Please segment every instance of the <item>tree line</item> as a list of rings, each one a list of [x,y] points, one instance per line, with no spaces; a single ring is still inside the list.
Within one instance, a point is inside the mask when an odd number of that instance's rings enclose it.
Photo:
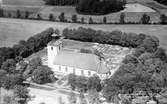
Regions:
[[[88,42],[96,42],[104,44],[106,44],[119,45],[125,47],[132,47],[134,48],[138,46],[143,43],[143,40],[148,36],[144,34],[127,33],[126,33],[119,31],[106,32],[99,30],[94,30],[90,28],[86,28],[80,27],[77,29],[69,29],[67,28],[63,30],[63,34],[61,34],[67,38],[67,39],[71,39],[76,40]]]
[[[139,21],[137,22],[126,21],[126,15],[125,13],[121,13],[119,16],[119,21],[117,22],[110,22],[106,16],[105,15],[102,19],[101,17],[102,21],[103,22],[95,22],[95,20],[90,16],[88,19],[88,21],[84,21],[87,19],[83,17],[79,18],[77,14],[75,14],[71,15],[71,20],[67,20],[67,17],[66,17],[64,12],[60,13],[60,14],[57,19],[55,15],[51,13],[52,14],[49,14],[48,18],[45,18],[45,20],[41,14],[37,14],[37,15],[33,17],[30,15],[34,14],[28,11],[20,11],[20,10],[9,12],[11,11],[7,11],[1,8],[0,11],[0,17],[14,18],[25,19],[29,19],[50,21],[55,22],[53,21],[58,22],[69,22],[76,23],[87,24],[85,23],[92,24],[167,24],[167,16],[165,14],[161,14],[159,20],[160,20],[159,23],[157,23],[151,22],[151,17],[147,14],[143,13]]]
[[[56,5],[60,6],[69,5],[73,5],[73,6],[78,4],[79,2],[79,0],[44,0],[45,4],[48,5]]]
[[[156,1],[163,4],[167,5],[167,1],[165,0],[154,0]]]

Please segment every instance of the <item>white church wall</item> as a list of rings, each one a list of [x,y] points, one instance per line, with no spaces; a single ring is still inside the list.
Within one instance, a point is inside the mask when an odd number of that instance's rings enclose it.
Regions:
[[[95,74],[98,74],[94,71],[93,71],[82,69],[71,67],[59,65],[53,65],[52,69],[55,73],[59,72],[57,73],[68,74],[72,74],[72,73],[76,75],[80,76],[84,75],[83,76],[89,77]]]

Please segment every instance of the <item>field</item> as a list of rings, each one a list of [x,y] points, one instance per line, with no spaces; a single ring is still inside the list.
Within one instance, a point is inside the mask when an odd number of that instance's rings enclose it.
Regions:
[[[86,22],[88,23],[90,17],[92,17],[94,22],[100,23],[104,23],[103,22],[104,15],[102,16],[84,15],[78,14],[75,9],[75,7],[67,6],[48,6],[44,5],[43,0],[7,0],[3,0],[4,5],[3,6],[4,9],[7,10],[15,11],[18,9],[22,11],[28,11],[33,12],[33,15],[30,17],[36,17],[37,14],[41,14],[42,18],[44,19],[48,19],[48,18],[51,13],[55,15],[56,20],[59,20],[58,17],[60,14],[60,13],[64,12],[65,14],[66,19],[69,21],[71,21],[71,18],[73,14],[77,14],[78,18],[78,21],[81,21],[81,18],[84,17],[85,21]],[[161,6],[156,4],[150,0],[145,0],[147,1],[141,0],[143,1],[137,0],[128,0],[128,3],[136,3],[144,4],[143,6],[138,6],[136,7],[140,7],[135,9],[130,7],[122,11],[117,13],[115,13],[109,14],[104,16],[107,17],[107,22],[113,22],[111,23],[119,22],[119,18],[118,17],[120,16],[121,12],[125,12],[126,16],[126,22],[131,22],[136,23],[134,22],[139,22],[141,17],[144,13],[147,13],[151,18],[151,22],[159,22],[159,11],[161,10],[162,13],[166,13],[165,10],[167,9],[159,9],[160,7]],[[156,7],[152,9],[158,10],[158,12],[149,12],[150,10],[155,4],[156,6]],[[152,7],[150,8],[148,8],[148,7]],[[132,5],[134,4],[129,4]],[[147,7],[145,6],[149,6]],[[147,11],[148,9],[148,13]],[[140,14],[139,12],[140,10]],[[156,8],[158,9],[155,9]]]
[[[53,22],[41,21],[27,20],[9,19],[4,18],[0,18],[0,47],[5,46],[12,46],[12,45],[17,43],[19,40],[24,39],[24,40],[31,36],[44,30],[47,28],[52,27],[62,30],[65,28],[77,28],[82,26],[87,28],[89,27],[94,29],[107,31],[120,30],[125,32],[144,33],[148,35],[150,35],[157,36],[160,40],[160,45],[166,49],[167,49],[167,27],[166,25],[97,25],[81,24],[67,23]]]
[[[34,25],[32,21],[32,23],[19,23],[17,22],[1,21],[2,20],[4,19],[0,19],[0,42],[0,47],[7,46],[13,46],[13,44],[15,44],[20,40],[25,40],[29,38],[31,36],[35,35],[35,34],[40,32],[44,30],[48,27],[50,26],[45,26],[47,27],[38,25],[35,23]]]
[[[125,12],[126,17],[125,19],[128,23],[129,21],[132,22],[139,22],[140,20],[140,19],[144,13],[146,13],[151,16],[151,21],[155,22],[159,22],[159,13],[155,12],[149,12],[150,10],[149,11],[148,9],[148,13],[146,9],[141,9],[143,7],[142,5],[140,9],[140,7],[135,10],[134,9],[129,7],[131,9],[126,9],[123,11],[122,11],[115,13],[111,13],[111,14],[99,16],[87,15],[78,14],[75,9],[75,7],[67,6],[61,6],[63,7],[57,6],[53,6],[55,7],[49,6],[50,7],[45,7],[39,10],[41,11],[37,12],[41,14],[43,18],[48,19],[49,15],[49,14],[53,13],[57,21],[58,19],[59,21],[58,17],[63,11],[65,14],[66,19],[69,21],[71,21],[71,18],[73,14],[77,14],[78,20],[81,21],[81,18],[84,17],[85,21],[86,22],[88,23],[90,17],[92,17],[94,22],[101,23],[103,23],[103,20],[104,16],[106,17],[108,22],[113,22],[111,23],[119,22],[119,17],[122,12]],[[131,12],[133,11],[134,11],[136,12]],[[140,11],[143,10],[145,11]],[[130,12],[128,12],[129,10]],[[141,12],[138,12],[139,11]]]
[[[44,5],[44,4],[43,0],[2,0],[3,2],[3,4],[14,5],[28,5],[35,6]]]

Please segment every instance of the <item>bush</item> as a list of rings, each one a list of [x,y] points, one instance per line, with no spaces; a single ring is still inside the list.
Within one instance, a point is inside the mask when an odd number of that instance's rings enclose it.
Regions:
[[[49,67],[45,66],[38,66],[37,69],[36,68],[32,74],[32,79],[35,83],[40,84],[44,84],[49,83],[54,81],[54,73]]]
[[[16,14],[16,18],[21,18],[21,11],[19,10],[17,10]]]
[[[0,17],[3,17],[4,15],[4,11],[1,7],[0,9]]]
[[[81,18],[81,23],[82,23],[86,22],[84,21],[84,17]]]
[[[107,22],[107,18],[105,17],[103,17],[103,23],[106,24]]]
[[[59,17],[58,17],[60,22],[65,22],[65,16],[64,12],[62,12]]]
[[[49,21],[54,21],[55,19],[53,14],[50,14],[49,17]]]
[[[125,22],[125,13],[121,13],[120,18],[120,24],[124,24]]]
[[[28,19],[30,14],[29,11],[26,11],[25,14],[25,19]]]
[[[146,15],[148,14],[143,14],[143,15],[140,21],[141,21],[142,24],[149,24],[150,22],[150,16]]]
[[[93,24],[94,23],[92,17],[90,17],[89,20],[89,24]]]
[[[77,23],[77,19],[78,19],[76,14],[74,15],[72,15],[72,22]]]
[[[37,20],[42,20],[42,18],[40,14],[37,14]]]
[[[163,24],[167,24],[167,16],[164,14],[163,13],[160,17],[160,23]]]

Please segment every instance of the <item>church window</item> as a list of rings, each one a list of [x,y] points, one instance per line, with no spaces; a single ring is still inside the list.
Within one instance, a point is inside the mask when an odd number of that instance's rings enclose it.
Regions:
[[[68,72],[68,68],[67,67],[65,68],[66,72]]]
[[[51,50],[53,50],[53,47],[51,47]]]
[[[61,66],[59,66],[59,71],[61,71]]]
[[[73,74],[75,74],[75,68],[73,68]]]
[[[84,71],[82,69],[81,71],[81,75],[84,75]]]
[[[91,72],[89,70],[88,73],[89,77],[91,74]]]
[[[59,47],[59,51],[61,49],[60,45]]]

